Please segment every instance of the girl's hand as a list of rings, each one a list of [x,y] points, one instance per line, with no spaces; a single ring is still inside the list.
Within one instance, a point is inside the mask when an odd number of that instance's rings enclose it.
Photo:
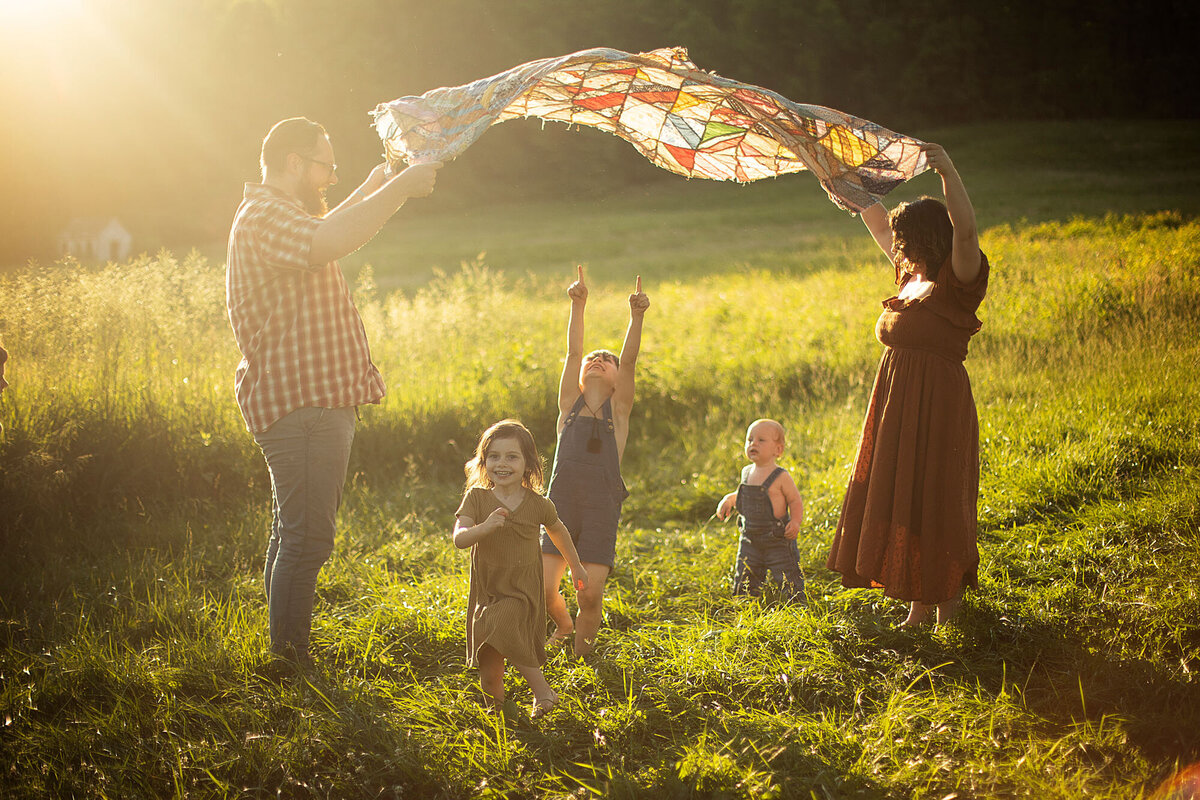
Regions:
[[[588,294],[588,290],[585,284],[582,265],[577,265],[578,279],[568,288],[567,293],[572,302],[586,303]]]
[[[586,570],[581,563],[576,567],[571,567],[572,578],[576,591],[582,591],[588,586],[589,578]]]
[[[504,523],[509,513],[507,509],[503,507],[498,507],[486,518],[485,523],[490,526],[493,530],[501,527]]]
[[[797,520],[791,520],[785,528],[784,537],[789,540],[793,540],[797,539],[800,526],[800,522]]]
[[[640,275],[637,275],[636,282],[635,292],[629,295],[629,300],[631,315],[642,316],[649,307],[650,302],[646,294],[642,292]]]

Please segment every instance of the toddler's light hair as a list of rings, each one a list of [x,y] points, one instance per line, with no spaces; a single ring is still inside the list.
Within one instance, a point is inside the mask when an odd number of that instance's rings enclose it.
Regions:
[[[775,430],[781,446],[786,447],[786,431],[783,425],[777,421],[769,418],[760,418],[751,423],[747,429],[747,436],[750,430],[760,423],[764,423],[770,426]]]

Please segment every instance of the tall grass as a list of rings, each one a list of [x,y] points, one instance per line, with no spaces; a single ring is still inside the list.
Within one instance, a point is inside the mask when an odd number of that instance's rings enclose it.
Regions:
[[[389,397],[363,413],[334,558],[322,573],[314,632],[318,673],[280,684],[269,677],[259,573],[268,507],[265,471],[231,399],[236,354],[222,307],[222,267],[200,256],[157,255],[93,270],[71,264],[11,274],[0,281],[0,320],[13,386],[0,397],[4,572],[0,572],[0,786],[6,796],[583,797],[1138,797],[1200,754],[1200,591],[1200,441],[1197,330],[1200,302],[1200,222],[1172,212],[994,224],[982,238],[995,272],[969,362],[981,422],[980,580],[955,627],[901,633],[899,604],[870,591],[843,591],[823,565],[880,348],[870,332],[890,276],[864,234],[812,233],[803,248],[747,247],[709,267],[674,268],[657,250],[628,265],[651,296],[625,473],[630,489],[598,657],[583,663],[554,652],[546,673],[564,700],[541,724],[504,720],[481,710],[476,677],[462,667],[467,560],[445,542],[468,450],[483,427],[502,416],[522,416],[550,457],[570,272],[554,262],[514,271],[475,257],[397,292],[384,265],[360,272],[356,292]],[[811,601],[803,610],[729,595],[735,541],[733,530],[710,519],[717,500],[737,479],[744,425],[767,414],[789,426],[788,465],[808,504],[799,543]],[[627,315],[625,273],[593,270],[587,346],[619,346]],[[508,688],[524,704],[529,693],[517,679]]]

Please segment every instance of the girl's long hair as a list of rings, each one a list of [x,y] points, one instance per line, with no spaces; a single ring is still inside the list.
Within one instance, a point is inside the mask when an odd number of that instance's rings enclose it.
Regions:
[[[889,213],[888,220],[899,255],[913,263],[925,266],[925,279],[936,283],[940,268],[951,254],[953,243],[953,228],[946,206],[935,198],[925,196],[911,202],[901,203]],[[896,264],[896,282],[900,283],[903,270]]]
[[[519,420],[509,418],[495,423],[482,434],[473,457],[465,465],[466,482],[465,489],[469,490],[476,487],[489,489],[493,488],[493,484],[486,472],[485,463],[487,451],[495,440],[511,438],[518,440],[525,462],[525,469],[521,483],[527,488],[540,494],[544,488],[544,474],[543,463],[531,433]]]

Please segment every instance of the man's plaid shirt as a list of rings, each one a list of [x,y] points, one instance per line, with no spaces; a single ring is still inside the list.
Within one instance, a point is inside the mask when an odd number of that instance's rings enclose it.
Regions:
[[[338,264],[310,265],[309,252],[319,220],[306,212],[296,200],[264,184],[247,184],[229,238],[226,283],[227,310],[242,357],[235,374],[235,393],[249,431],[259,434],[291,411],[304,407],[336,408],[378,402],[386,392],[382,377],[371,360],[364,327]]]

